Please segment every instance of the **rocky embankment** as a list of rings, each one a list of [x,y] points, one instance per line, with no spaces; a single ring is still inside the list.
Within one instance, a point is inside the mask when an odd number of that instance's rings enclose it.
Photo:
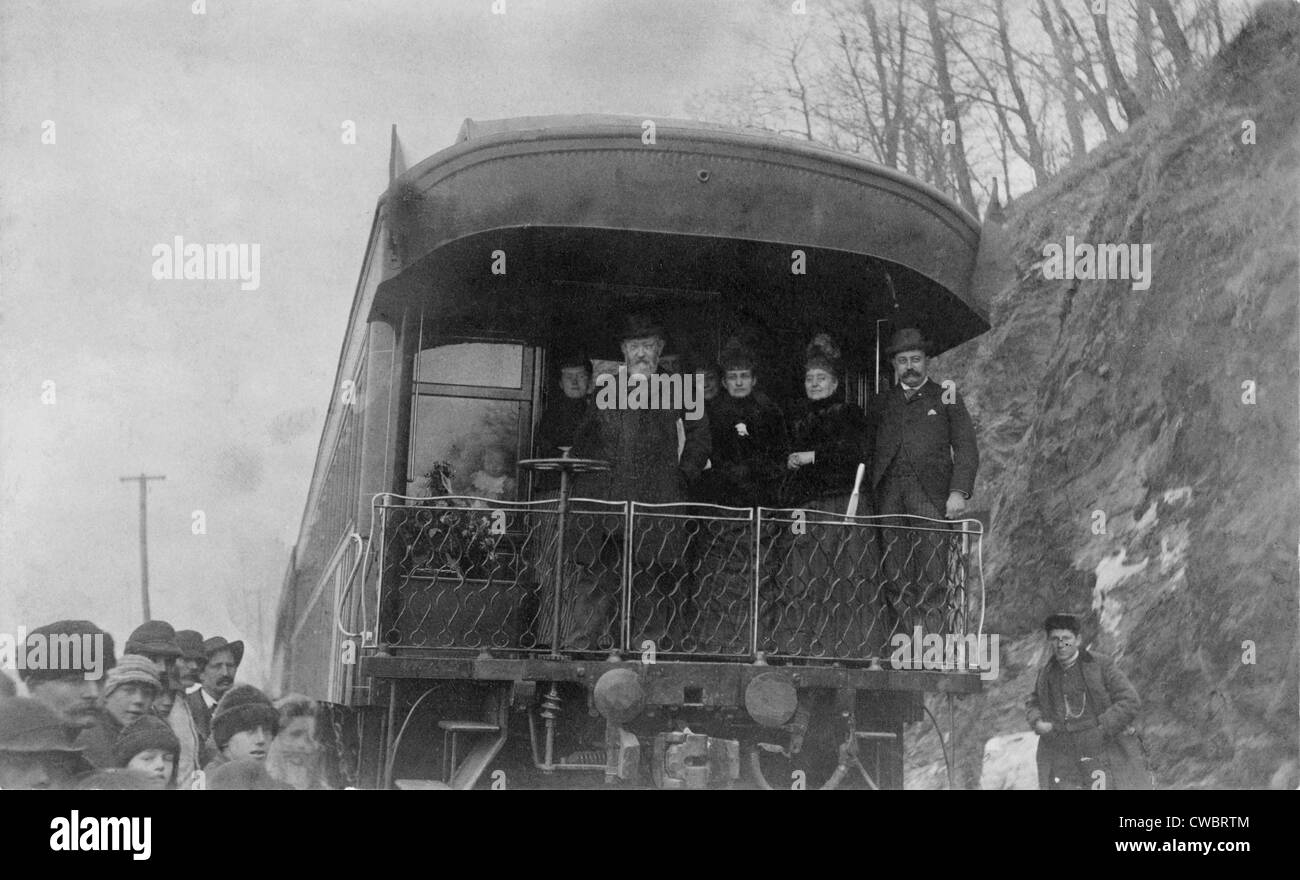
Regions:
[[[943,357],[936,374],[957,379],[978,421],[983,461],[975,501],[992,512],[985,552],[986,630],[1001,636],[1001,675],[982,696],[957,703],[956,785],[978,788],[985,741],[1011,756],[1033,751],[1011,735],[1025,731],[1022,706],[1044,657],[1039,621],[1052,610],[1087,612],[1093,648],[1116,656],[1143,696],[1142,726],[1162,788],[1228,788],[1296,785],[1298,718],[1297,537],[1300,533],[1300,343],[1297,330],[1300,164],[1300,8],[1289,2],[1265,6],[1227,48],[1170,102],[1012,206],[997,234],[1004,246],[1003,281],[985,291],[994,330]],[[1152,272],[1148,289],[1131,280],[1047,280],[1043,268],[1045,244],[1065,244],[1069,234],[1079,243],[1151,244]],[[909,787],[942,786],[943,755],[927,722],[911,734]],[[932,704],[946,729],[949,714]]]

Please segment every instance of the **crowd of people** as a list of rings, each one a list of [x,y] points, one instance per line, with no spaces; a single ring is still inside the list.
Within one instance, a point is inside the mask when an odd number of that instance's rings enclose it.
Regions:
[[[32,630],[18,650],[50,645],[44,663],[19,665],[18,674],[27,695],[20,695],[16,683],[0,670],[0,790],[56,789],[257,790],[330,788],[317,723],[318,704],[293,694],[274,702],[255,686],[236,682],[245,651],[244,642],[175,628],[163,620],[149,620],[130,633],[119,658],[113,637],[88,620],[61,620]]]

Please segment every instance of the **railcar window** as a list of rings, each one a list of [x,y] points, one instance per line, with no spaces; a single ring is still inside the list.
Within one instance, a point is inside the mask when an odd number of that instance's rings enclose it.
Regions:
[[[523,379],[524,349],[523,345],[473,342],[437,346],[420,352],[417,381],[453,385],[517,389],[521,388]]]
[[[412,439],[411,495],[445,494],[446,488],[435,476],[432,484],[428,475],[437,471],[439,462],[450,466],[452,493],[505,500],[517,499],[516,455],[522,404],[516,401],[420,394],[415,401],[415,432]]]

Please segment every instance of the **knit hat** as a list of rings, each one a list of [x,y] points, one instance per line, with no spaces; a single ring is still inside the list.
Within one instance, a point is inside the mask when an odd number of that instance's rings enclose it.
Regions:
[[[123,655],[120,662],[108,674],[105,680],[104,697],[106,698],[120,686],[130,683],[137,683],[151,686],[156,693],[161,690],[162,686],[157,674],[155,664],[145,656],[128,653]]]
[[[176,643],[181,652],[182,657],[188,660],[206,660],[203,644],[203,637],[198,631],[190,630],[176,631],[175,638]]]
[[[147,750],[155,749],[171,752],[174,758],[178,755],[180,748],[179,740],[166,722],[156,716],[144,715],[125,727],[118,735],[112,749],[114,761],[118,766],[125,767],[133,757]]]
[[[252,759],[241,759],[221,764],[207,773],[206,790],[292,790],[292,786],[275,780],[268,771],[263,761]]]
[[[172,626],[164,621],[151,620],[136,628],[128,639],[124,651],[129,654],[142,654],[175,657],[181,656],[182,653],[176,642],[176,634]]]
[[[76,649],[80,662],[74,666],[61,666],[57,668],[24,668],[19,671],[19,676],[29,687],[50,681],[68,678],[84,679],[86,673],[96,673],[96,664],[89,662],[94,657],[83,650],[86,645],[83,636],[100,637],[100,649],[103,655],[99,658],[98,671],[101,675],[112,668],[116,661],[114,641],[110,635],[88,620],[61,620],[30,630],[25,641],[30,645],[34,638],[46,640],[46,657],[52,652],[59,653],[57,645],[71,638],[76,638],[81,643]],[[56,666],[51,660],[47,660],[47,666]]]
[[[278,731],[279,714],[265,694],[251,685],[237,685],[229,690],[220,700],[211,719],[212,737],[218,749],[224,749],[234,734],[263,725],[273,737]]]
[[[63,720],[55,711],[36,699],[25,697],[9,697],[0,702],[0,752],[20,752],[24,753],[61,752],[80,754],[82,749],[72,744],[71,732]]]

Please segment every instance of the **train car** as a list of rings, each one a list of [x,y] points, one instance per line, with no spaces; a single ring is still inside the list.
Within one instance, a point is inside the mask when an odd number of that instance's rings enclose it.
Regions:
[[[981,524],[695,504],[655,505],[592,499],[540,491],[545,468],[601,468],[531,463],[538,419],[557,391],[558,351],[576,347],[616,361],[615,327],[628,311],[652,311],[668,331],[665,367],[688,375],[738,332],[760,350],[767,394],[786,404],[801,395],[803,348],[814,333],[830,330],[844,348],[844,395],[863,404],[887,379],[880,342],[898,327],[919,326],[942,352],[990,329],[973,288],[982,235],[977,220],[935,189],[886,167],[800,141],[690,122],[601,116],[466,121],[454,145],[405,170],[395,140],[389,187],[377,204],[304,515],[279,606],[275,663],[283,688],[330,703],[344,778],[360,788],[616,785],[680,788],[903,787],[905,725],[923,719],[923,695],[977,693],[981,675],[963,649],[982,635]],[[933,637],[949,650],[930,656],[897,647]]]

